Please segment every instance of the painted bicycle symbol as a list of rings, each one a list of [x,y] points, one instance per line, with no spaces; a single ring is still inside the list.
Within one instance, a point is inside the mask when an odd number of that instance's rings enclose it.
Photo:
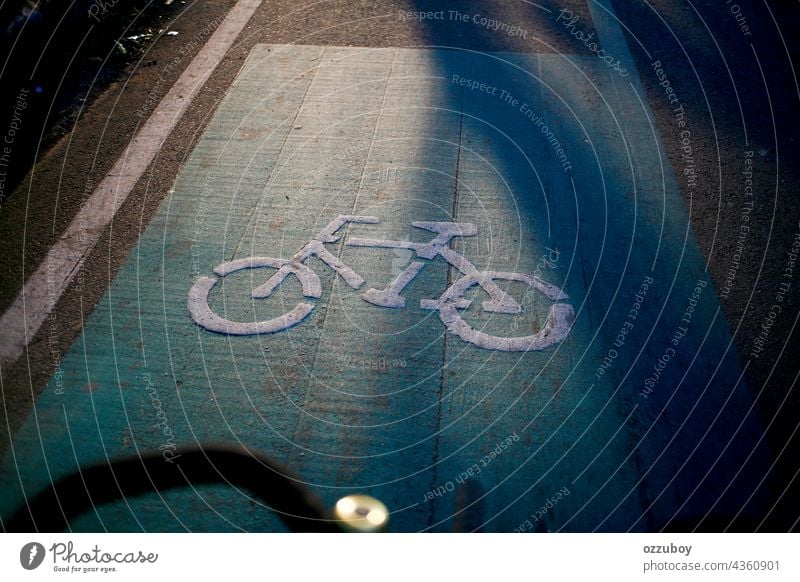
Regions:
[[[427,243],[349,237],[346,246],[412,250],[419,259],[434,260],[438,255],[459,271],[462,275],[437,298],[420,300],[420,309],[438,311],[439,317],[448,330],[465,341],[485,349],[518,352],[543,350],[560,342],[568,335],[575,318],[573,306],[563,302],[569,298],[561,289],[543,281],[538,277],[520,273],[491,271],[480,271],[467,259],[447,246],[454,237],[473,237],[479,232],[475,224],[448,222],[412,222],[412,226],[435,233],[435,237]],[[316,257],[331,268],[354,290],[359,289],[366,281],[323,245],[340,242],[342,234],[337,234],[346,224],[377,224],[381,220],[373,216],[341,215],[329,224],[290,259],[250,257],[222,263],[213,269],[217,277],[201,277],[196,280],[188,295],[188,308],[194,321],[206,330],[229,335],[248,335],[278,333],[300,323],[313,311],[315,305],[301,300],[289,312],[265,321],[245,322],[230,321],[214,312],[209,305],[209,294],[220,280],[230,274],[246,269],[270,268],[277,271],[249,293],[253,299],[267,299],[291,274],[299,281],[304,297],[319,299],[323,293],[319,276],[305,264],[309,258]],[[473,302],[465,297],[466,292],[478,284],[489,296],[489,300],[482,302],[481,307],[487,313],[520,314],[523,310],[521,304],[498,286],[497,281],[516,281],[540,292],[552,301],[545,325],[536,334],[518,337],[503,337],[491,335],[474,328],[461,317],[460,312],[470,307]],[[426,262],[413,260],[385,289],[370,288],[361,295],[364,300],[374,305],[389,308],[404,308],[407,302],[401,293],[424,267]]]

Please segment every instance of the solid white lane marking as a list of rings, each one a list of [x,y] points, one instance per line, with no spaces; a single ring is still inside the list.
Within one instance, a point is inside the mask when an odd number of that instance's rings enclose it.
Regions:
[[[259,6],[263,0],[239,0],[159,104],[106,176],[100,183],[34,273],[29,278],[16,298],[0,319],[3,339],[0,349],[0,365],[13,363],[23,354],[28,344],[48,317],[57,302],[135,185],[155,158],[164,142]]]

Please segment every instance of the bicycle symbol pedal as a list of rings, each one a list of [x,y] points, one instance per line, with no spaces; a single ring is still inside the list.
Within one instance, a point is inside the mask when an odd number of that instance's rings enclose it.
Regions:
[[[543,350],[564,340],[567,336],[575,319],[574,308],[565,302],[569,298],[561,289],[545,282],[536,276],[512,272],[480,271],[466,258],[449,247],[452,238],[476,236],[479,230],[475,224],[450,222],[412,222],[412,226],[435,233],[435,237],[426,243],[351,237],[345,246],[412,250],[418,258],[430,260],[440,256],[463,275],[449,286],[438,299],[424,299],[420,301],[420,309],[437,311],[447,330],[467,342],[484,349],[522,352]],[[245,269],[270,268],[277,271],[249,294],[254,299],[268,299],[290,274],[299,281],[303,297],[318,300],[322,294],[322,286],[318,275],[304,263],[313,256],[325,263],[353,289],[359,289],[366,281],[336,256],[326,249],[325,244],[337,243],[341,238],[340,230],[347,224],[378,224],[381,220],[373,216],[339,215],[290,259],[251,257],[225,262],[213,268],[216,277],[199,277],[188,294],[188,308],[194,321],[206,330],[229,335],[271,334],[283,331],[302,322],[314,309],[315,305],[300,300],[294,308],[279,316],[264,321],[244,322],[231,321],[215,313],[209,305],[209,294],[218,282],[228,275]],[[473,302],[463,296],[473,287],[480,286],[491,298],[481,303],[481,309],[489,313],[518,314],[522,312],[521,304],[498,286],[497,281],[514,281],[523,283],[543,294],[552,301],[545,325],[535,334],[516,337],[495,336],[474,328],[462,318],[459,312],[469,309]],[[401,294],[425,266],[425,262],[414,260],[384,289],[369,288],[361,295],[364,300],[374,305],[387,308],[405,308],[406,300]]]

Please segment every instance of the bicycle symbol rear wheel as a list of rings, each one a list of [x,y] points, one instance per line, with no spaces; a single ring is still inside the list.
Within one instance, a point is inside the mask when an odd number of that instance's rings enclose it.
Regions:
[[[251,294],[252,299],[260,299],[270,296],[272,290],[282,283],[289,274],[295,275],[301,284],[303,295],[309,298],[319,298],[321,294],[321,283],[316,273],[302,263],[294,263],[288,260],[265,257],[249,257],[219,264],[213,271],[219,278],[201,277],[195,282],[189,293],[188,300],[188,308],[194,321],[203,328],[219,333],[230,335],[254,335],[280,332],[302,322],[313,311],[314,305],[301,301],[290,311],[279,316],[265,321],[241,322],[228,320],[214,312],[209,305],[209,294],[218,282],[227,275],[244,269],[273,268],[278,270],[269,280],[270,291],[265,294]]]
[[[553,303],[550,308],[546,323],[537,333],[528,336],[510,337],[501,337],[488,334],[474,328],[461,317],[459,310],[470,303],[464,299],[464,294],[471,288],[487,280],[495,281],[501,280],[522,282],[542,293],[554,302],[568,299],[567,295],[557,287],[548,284],[535,277],[519,273],[497,272],[481,272],[464,276],[451,285],[442,295],[437,302],[437,308],[441,320],[450,332],[458,336],[463,340],[484,349],[517,352],[540,351],[560,342],[567,337],[575,318],[573,306],[567,303]]]

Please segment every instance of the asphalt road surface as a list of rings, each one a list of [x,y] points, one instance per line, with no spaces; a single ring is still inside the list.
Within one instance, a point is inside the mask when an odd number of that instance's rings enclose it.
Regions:
[[[58,140],[24,111],[35,97],[22,77],[9,80],[5,163],[23,163],[14,142],[46,140],[24,179],[5,195],[0,214],[3,414],[0,518],[4,520],[53,479],[110,457],[157,449],[171,465],[180,445],[214,440],[255,447],[288,466],[329,507],[346,492],[368,492],[388,504],[394,531],[618,531],[699,530],[785,531],[797,528],[797,356],[799,213],[796,206],[799,90],[794,65],[799,5],[717,1],[232,2],[186,2],[119,75],[102,76],[113,42],[76,50],[75,64],[102,87],[73,101],[75,124]],[[280,530],[270,510],[239,491],[207,486],[110,503],[76,521],[76,530]]]

